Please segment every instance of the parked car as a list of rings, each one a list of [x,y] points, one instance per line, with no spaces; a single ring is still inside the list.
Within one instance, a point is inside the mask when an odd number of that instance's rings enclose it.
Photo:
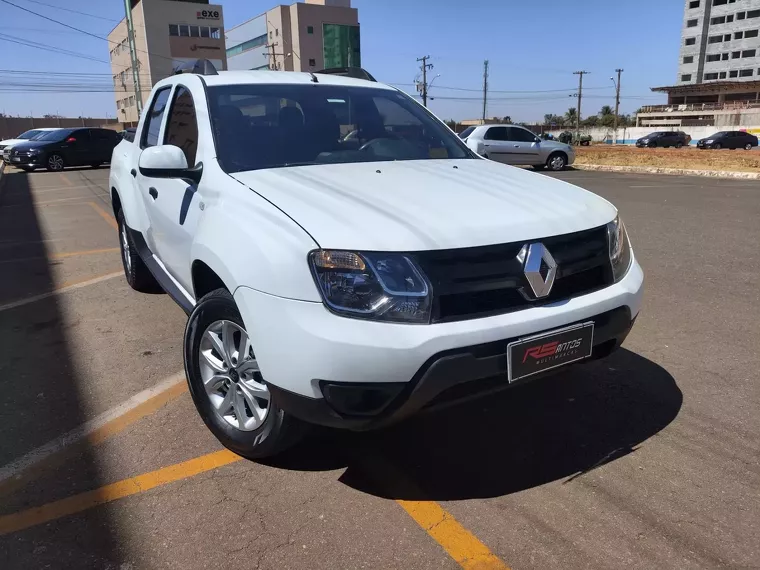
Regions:
[[[754,147],[758,147],[758,138],[754,135],[741,131],[722,131],[700,140],[697,143],[697,147],[701,149],[719,149],[723,148],[732,149],[737,149],[742,148],[746,150],[750,150]]]
[[[460,136],[466,133],[464,140],[469,148],[485,158],[511,165],[530,165],[540,169],[546,167],[555,171],[562,170],[567,166],[573,163],[575,159],[575,152],[572,146],[560,142],[543,140],[527,129],[516,125],[484,125],[473,127],[471,132],[464,131]]]
[[[557,370],[564,365],[606,356],[621,346],[641,307],[643,275],[615,206],[597,195],[562,181],[484,160],[412,97],[392,87],[365,79],[295,72],[223,72],[207,74],[181,73],[155,83],[132,143],[123,139],[114,151],[109,180],[126,281],[135,291],[164,289],[189,315],[182,345],[186,376],[195,407],[209,429],[229,449],[251,458],[276,454],[296,441],[308,424],[369,430],[413,415],[455,384],[465,397],[493,386],[482,380],[500,376],[505,387]],[[340,134],[355,130],[348,141]]]
[[[691,137],[682,131],[659,131],[640,138],[636,141],[635,146],[640,148],[644,147],[649,148],[661,147],[665,148],[670,147],[680,148],[691,143]]]
[[[40,128],[36,129],[32,129],[24,132],[13,139],[8,139],[0,141],[0,152],[2,152],[4,162],[9,162],[6,157],[9,155],[9,150],[11,146],[31,140],[47,132],[57,130],[57,128]]]
[[[51,171],[59,171],[66,167],[89,165],[95,168],[106,162],[110,162],[113,150],[121,139],[117,132],[109,129],[95,128],[66,128],[53,131],[43,134],[34,140],[14,145],[10,148],[9,159],[10,163],[27,171],[31,171],[43,167]]]
[[[119,135],[124,139],[130,142],[133,142],[136,130],[136,128],[134,127],[129,127],[124,130],[119,132]]]

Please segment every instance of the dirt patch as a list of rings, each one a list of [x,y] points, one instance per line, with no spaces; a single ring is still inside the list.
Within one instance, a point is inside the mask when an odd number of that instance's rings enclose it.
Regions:
[[[678,168],[700,170],[747,172],[760,172],[760,151],[755,149],[751,151],[739,150],[701,150],[694,148],[688,148],[642,149],[630,146],[619,146],[594,145],[587,147],[577,147],[576,163],[580,165],[587,164],[622,166],[648,166],[666,168]]]

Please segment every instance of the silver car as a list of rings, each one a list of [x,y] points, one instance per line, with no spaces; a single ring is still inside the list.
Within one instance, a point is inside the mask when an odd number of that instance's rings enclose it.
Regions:
[[[530,165],[538,169],[545,167],[558,172],[575,161],[575,152],[572,146],[555,141],[543,140],[530,131],[522,127],[514,125],[485,125],[469,127],[459,134],[469,148],[485,158],[511,165]]]

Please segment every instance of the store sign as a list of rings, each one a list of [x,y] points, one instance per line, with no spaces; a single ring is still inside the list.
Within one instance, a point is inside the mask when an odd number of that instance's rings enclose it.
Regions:
[[[197,19],[212,20],[218,20],[220,17],[220,12],[216,10],[203,10],[197,12]]]
[[[192,51],[203,50],[218,50],[222,49],[218,46],[207,46],[195,44],[194,44],[190,46],[190,50]]]

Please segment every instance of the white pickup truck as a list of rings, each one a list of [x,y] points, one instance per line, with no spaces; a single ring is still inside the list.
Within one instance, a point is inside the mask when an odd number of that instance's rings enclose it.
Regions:
[[[219,72],[199,63],[194,72],[178,74],[156,83],[132,143],[125,140],[114,149],[109,186],[118,223],[126,279],[136,291],[163,289],[190,315],[184,334],[185,370],[193,400],[206,425],[227,448],[247,457],[271,456],[293,443],[310,423],[354,429],[369,429],[397,421],[444,398],[451,387],[472,394],[494,386],[507,387],[575,362],[606,356],[621,345],[640,310],[643,276],[615,207],[598,196],[560,180],[486,160],[474,153],[435,116],[403,92],[378,82],[329,73]]]

